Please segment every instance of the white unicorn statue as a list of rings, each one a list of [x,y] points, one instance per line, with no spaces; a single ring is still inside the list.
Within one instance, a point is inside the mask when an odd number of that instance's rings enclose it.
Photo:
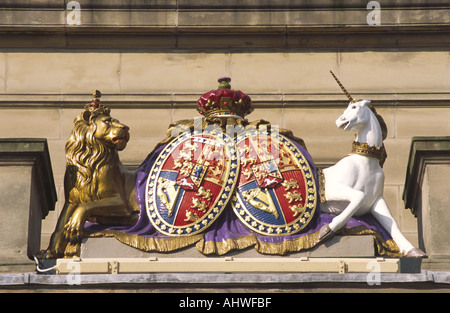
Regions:
[[[350,103],[345,111],[336,121],[337,127],[346,131],[355,131],[356,135],[351,154],[345,157],[333,166],[323,169],[325,202],[321,204],[320,208],[322,212],[330,213],[336,215],[330,223],[323,226],[319,232],[319,240],[323,242],[334,236],[337,231],[341,229],[352,216],[359,216],[371,213],[390,234],[402,253],[409,257],[424,258],[428,257],[425,253],[411,244],[402,233],[393,217],[383,196],[384,182],[385,177],[382,167],[386,155],[383,142],[387,135],[386,125],[368,100],[359,100],[353,99],[334,74],[330,71],[333,76],[349,99]]]

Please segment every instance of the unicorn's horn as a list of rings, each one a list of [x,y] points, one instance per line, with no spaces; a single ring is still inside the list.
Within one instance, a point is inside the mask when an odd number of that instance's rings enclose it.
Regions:
[[[340,87],[351,102],[354,102],[355,100],[349,93],[341,83],[332,71],[330,70],[331,75],[332,75]]]

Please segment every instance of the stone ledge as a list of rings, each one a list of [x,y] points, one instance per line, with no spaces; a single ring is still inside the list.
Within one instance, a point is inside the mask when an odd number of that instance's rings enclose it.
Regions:
[[[133,8],[153,8],[157,7],[186,9],[193,8],[200,8],[209,9],[213,8],[224,9],[236,8],[243,9],[247,8],[272,9],[284,9],[288,8],[292,9],[333,8],[360,8],[367,4],[363,1],[344,1],[326,0],[304,1],[276,0],[248,0],[244,2],[240,0],[229,0],[225,2],[216,0],[154,0],[150,1],[146,0],[133,0],[131,5],[128,1],[118,0],[110,0],[106,2],[91,0],[78,0],[81,6],[89,8],[104,8],[117,9],[124,8],[128,9]],[[3,0],[0,6],[0,8],[47,8],[64,9],[66,5],[67,1],[63,0],[38,0]],[[424,1],[421,3],[417,1],[403,0],[386,0],[382,1],[383,8],[401,8],[399,7],[409,8],[413,7],[420,8],[424,8],[436,6],[442,7],[446,7],[450,6],[447,0],[442,0]]]
[[[344,1],[326,0],[304,1],[276,0],[248,0],[244,2],[240,0],[229,0],[225,2],[216,0],[154,0],[150,1],[146,0],[133,0],[131,5],[129,2],[121,0],[110,0],[106,2],[87,0],[78,0],[81,6],[92,9],[106,9],[104,8],[115,9],[163,8],[198,9],[229,9],[233,8],[240,9],[287,9],[302,9],[357,8],[363,7],[366,3],[363,1]],[[60,0],[41,0],[37,1],[29,0],[3,0],[0,6],[0,8],[47,8],[64,9],[68,1]],[[404,0],[383,0],[382,6],[388,8],[409,8],[413,7],[418,8],[424,8],[436,6],[443,7],[449,7],[448,1],[444,0],[423,1],[422,3],[416,1]]]
[[[144,288],[154,292],[163,291],[168,289],[172,291],[176,288],[180,292],[195,292],[195,288],[202,287],[202,291],[235,290],[240,290],[245,287],[245,292],[251,292],[255,290],[266,290],[276,287],[279,292],[285,289],[300,289],[304,290],[313,284],[316,291],[326,287],[344,292],[348,288],[368,289],[374,291],[382,289],[392,292],[397,288],[409,290],[419,289],[434,290],[450,290],[450,271],[422,271],[421,273],[413,274],[379,273],[379,286],[371,286],[367,283],[369,278],[367,273],[347,273],[343,274],[331,273],[292,273],[282,274],[260,273],[230,273],[226,274],[216,273],[175,273],[121,274],[117,275],[105,274],[87,274],[76,277],[67,275],[53,275],[33,273],[34,272],[0,274],[0,290],[17,289],[17,288],[34,290],[39,289],[52,289],[56,288],[76,291],[82,288],[110,291],[120,288],[131,290]]]
[[[237,251],[232,251],[224,255],[203,255],[193,246],[168,253],[144,252],[121,243],[113,238],[92,238],[84,239],[81,248],[81,257],[73,259],[44,260],[39,262],[38,271],[62,275],[71,273],[76,267],[78,272],[84,275],[91,274],[100,274],[161,273],[181,273],[185,272],[196,273],[228,272],[233,273],[259,273],[263,272],[278,273],[334,273],[353,273],[357,272],[368,273],[375,267],[381,273],[420,273],[421,259],[397,258],[376,258],[373,236],[336,236],[324,244],[310,250],[292,253],[284,256],[259,254],[253,248]]]
[[[194,108],[197,100],[204,91],[200,90],[196,93],[182,93],[178,92],[158,93],[138,93],[104,94],[101,102],[111,108],[125,108],[129,109],[156,108]],[[296,108],[343,108],[349,103],[344,99],[342,93],[291,93],[287,92],[279,93],[266,93],[254,92],[250,94],[254,107],[269,108],[275,107]],[[82,108],[90,99],[89,90],[87,93],[73,94],[58,93],[38,94],[31,93],[21,94],[4,93],[0,95],[0,108],[33,108],[37,107],[54,108]],[[353,97],[370,99],[378,107],[422,107],[431,105],[435,107],[447,107],[450,100],[450,93],[444,92],[403,93],[386,93],[367,92],[363,93],[353,93]]]
[[[237,26],[223,27],[206,25],[201,27],[160,26],[136,27],[125,26],[81,27],[76,28],[64,26],[43,27],[0,25],[0,48],[31,48],[40,50],[47,49],[87,49],[91,50],[116,49],[123,51],[167,51],[167,49],[177,50],[228,51],[232,49],[236,51],[298,50],[305,51],[315,50],[324,51],[339,49],[360,50],[362,46],[368,49],[390,49],[394,48],[400,50],[437,48],[444,49],[450,46],[450,28],[447,24],[435,26],[371,26],[363,27],[347,26],[337,27],[329,26],[328,28],[311,26],[307,27],[293,26]]]
[[[362,4],[342,5],[343,1],[339,1],[340,5],[336,5],[337,1],[325,1],[318,5],[312,5],[309,1],[307,5],[286,3],[280,6],[272,3],[243,5],[238,1],[227,2],[219,1],[203,2],[195,4],[181,3],[155,3],[144,5],[140,3],[132,5],[118,5],[112,2],[99,6],[79,0],[82,26],[125,26],[129,27],[168,26],[174,27],[199,25],[218,26],[312,26],[334,27],[339,26],[369,26],[366,19],[371,10],[366,9],[366,3]],[[57,6],[45,5],[45,1],[41,1],[41,6],[30,3],[21,6],[4,4],[0,6],[3,10],[0,12],[1,20],[0,25],[6,25],[14,27],[47,28],[66,26],[66,14],[72,10],[66,10],[64,3]],[[397,26],[402,25],[409,26],[413,24],[420,25],[445,25],[449,23],[448,13],[449,6],[432,4],[425,7],[418,5],[413,6],[397,5],[393,6],[386,2],[381,5],[382,25]]]

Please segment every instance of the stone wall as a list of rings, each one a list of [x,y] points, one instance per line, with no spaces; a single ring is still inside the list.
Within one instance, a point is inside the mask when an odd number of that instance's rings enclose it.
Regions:
[[[256,109],[248,118],[252,120],[263,118],[282,127],[292,129],[297,136],[303,138],[316,163],[323,166],[334,163],[350,151],[353,135],[337,129],[334,122],[346,106],[346,99],[329,73],[334,71],[353,96],[372,100],[388,126],[385,196],[394,216],[409,239],[417,244],[417,223],[412,213],[404,208],[402,197],[410,144],[413,136],[444,136],[450,134],[450,101],[449,5],[447,1],[380,1],[380,25],[368,25],[367,17],[374,9],[367,9],[368,1],[300,1],[281,0],[243,1],[158,0],[110,1],[100,6],[96,1],[79,1],[80,11],[65,7],[68,1],[3,1],[0,7],[0,130],[4,137],[36,137],[48,139],[59,202],[56,209],[44,220],[42,241],[45,246],[54,227],[63,202],[64,145],[70,134],[73,119],[91,99],[92,90],[102,91],[102,102],[112,108],[112,114],[131,128],[131,139],[128,146],[120,155],[123,162],[131,166],[139,165],[158,141],[164,137],[168,124],[176,120],[196,117],[195,102],[202,93],[217,88],[217,77],[232,76],[231,86],[252,96]],[[70,25],[67,19],[75,13],[80,15],[80,25]]]

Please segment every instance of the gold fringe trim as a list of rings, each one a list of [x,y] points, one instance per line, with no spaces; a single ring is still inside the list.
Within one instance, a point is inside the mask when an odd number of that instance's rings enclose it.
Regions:
[[[322,169],[318,169],[319,183],[320,202],[320,203],[324,203],[326,202],[325,191],[325,177]]]
[[[152,251],[157,252],[171,252],[195,244],[198,251],[205,255],[224,255],[229,252],[235,250],[242,250],[254,246],[255,251],[262,254],[275,255],[285,255],[291,253],[310,249],[319,244],[318,232],[292,239],[287,239],[281,242],[266,242],[260,241],[255,235],[248,235],[219,242],[211,241],[205,241],[203,234],[191,236],[184,236],[169,238],[152,238],[136,235],[131,235],[124,232],[106,229],[102,231],[90,234],[89,238],[113,237],[123,243],[139,250],[148,252]],[[356,227],[347,227],[338,232],[338,235],[346,236],[370,235],[374,238],[378,254],[384,257],[404,257],[397,245],[393,240],[384,240],[380,234],[364,226],[358,226]]]
[[[169,252],[177,250],[194,244],[203,238],[203,234],[201,234],[190,236],[184,236],[169,238],[151,238],[138,235],[128,234],[126,232],[107,229],[102,231],[90,234],[88,237],[93,238],[109,237],[113,237],[119,241],[123,243],[139,250],[148,252],[152,251],[161,252]]]
[[[276,254],[285,255],[289,253],[302,251],[310,249],[316,246],[319,242],[318,232],[311,234],[307,235],[293,239],[288,239],[283,241],[279,243],[259,242],[259,245],[255,246],[256,251],[263,254]]]
[[[256,236],[252,235],[229,239],[225,241],[217,242],[211,241],[205,242],[203,239],[196,244],[198,251],[205,255],[212,254],[223,255],[233,250],[241,250],[253,246],[258,253],[276,255],[285,255],[291,252],[296,252],[312,248],[319,243],[318,232],[293,239],[287,239],[282,242],[275,243],[271,242],[265,242],[258,240]]]
[[[294,252],[298,252],[313,248],[319,244],[318,232],[292,239],[287,239],[282,242],[272,243],[274,242],[265,242],[258,240],[256,236],[250,235],[226,240],[219,242],[210,241],[206,242],[202,238],[196,245],[198,251],[205,255],[212,254],[223,255],[233,250],[241,250],[253,246],[258,253],[273,255],[285,255]],[[397,245],[393,240],[384,240],[380,234],[362,225],[357,227],[350,227],[342,229],[338,234],[342,236],[347,236],[370,235],[374,237],[375,242],[378,254],[385,257],[400,257],[404,256]]]
[[[225,241],[218,242],[212,241],[207,241],[207,242],[203,239],[196,243],[197,250],[201,253],[205,255],[214,254],[219,255],[223,255],[233,250],[242,250],[247,248],[258,243],[257,238],[253,235],[249,235],[236,238],[232,238]]]

